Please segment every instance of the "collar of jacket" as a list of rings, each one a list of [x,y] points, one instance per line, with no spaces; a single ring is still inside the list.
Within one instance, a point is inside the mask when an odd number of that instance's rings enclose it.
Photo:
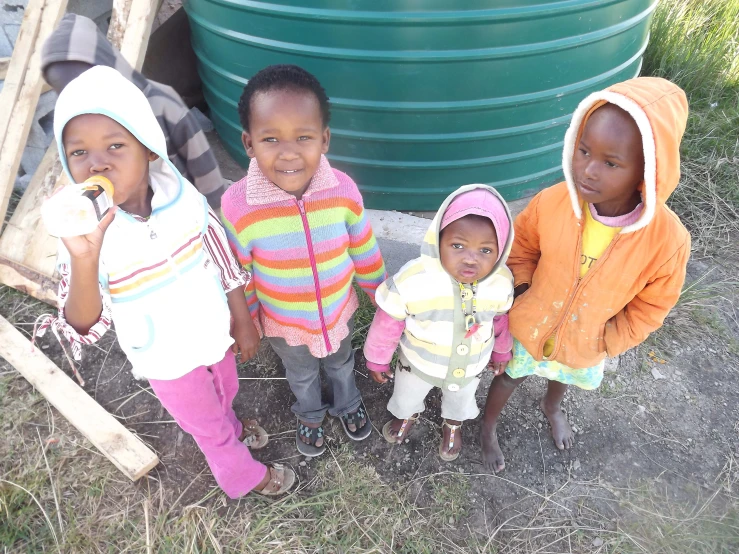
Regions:
[[[293,195],[281,189],[267,178],[259,168],[256,159],[252,159],[248,168],[246,193],[248,205],[261,205],[295,199]],[[339,183],[338,179],[334,173],[326,157],[322,154],[319,167],[303,195],[304,199],[314,193],[336,187]]]

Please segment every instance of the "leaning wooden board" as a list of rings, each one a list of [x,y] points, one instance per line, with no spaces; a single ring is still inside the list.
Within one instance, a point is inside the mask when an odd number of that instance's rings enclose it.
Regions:
[[[37,170],[0,239],[0,283],[6,284],[34,297],[55,306],[57,302],[56,291],[58,281],[55,275],[55,264],[57,248],[57,241],[49,236],[40,218],[40,207],[43,199],[55,189],[68,183],[66,176],[61,170],[56,144],[52,144]],[[141,68],[148,44],[151,27],[161,0],[114,0],[108,38],[113,46],[119,48],[126,59],[137,69]]]
[[[160,462],[157,455],[93,399],[39,350],[33,348],[30,342],[7,320],[0,316],[0,355],[22,375],[73,425],[103,454],[128,477],[134,481],[145,475]]]

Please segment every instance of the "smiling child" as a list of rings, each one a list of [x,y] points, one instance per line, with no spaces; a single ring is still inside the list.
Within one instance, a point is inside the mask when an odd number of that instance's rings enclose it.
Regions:
[[[296,446],[304,456],[319,456],[325,449],[323,423],[326,412],[340,420],[349,439],[361,441],[370,435],[372,427],[354,378],[354,353],[352,348],[353,316],[359,302],[352,285],[353,278],[371,298],[387,274],[372,229],[365,215],[361,193],[349,176],[332,168],[324,155],[329,150],[329,99],[316,77],[294,65],[280,65],[264,68],[249,80],[239,103],[244,148],[251,161],[247,176],[232,186],[223,197],[223,219],[232,249],[253,277],[245,292],[255,325],[250,327],[251,344],[259,345],[259,328],[283,363],[289,385],[297,398],[292,408],[298,419]],[[330,403],[322,399],[320,369],[322,363],[333,396]]]

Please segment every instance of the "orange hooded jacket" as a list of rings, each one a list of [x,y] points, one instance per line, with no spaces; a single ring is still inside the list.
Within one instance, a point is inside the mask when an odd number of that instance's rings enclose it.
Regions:
[[[555,336],[554,349],[548,358],[577,369],[596,365],[607,356],[616,356],[644,341],[649,334],[660,327],[668,313],[678,300],[684,280],[690,251],[690,235],[678,218],[664,203],[677,186],[680,175],[679,145],[687,122],[688,106],[684,92],[674,84],[659,78],[635,78],[591,95],[581,102],[574,114],[564,142],[563,169],[566,181],[539,192],[515,221],[515,240],[508,261],[516,286],[527,283],[531,287],[516,300],[509,314],[511,333],[535,359],[542,360],[545,341]],[[583,278],[579,277],[583,225],[582,202],[572,177],[572,158],[585,123],[592,112],[605,103],[616,104],[632,116],[641,132],[645,159],[645,172],[641,190],[643,212],[636,222],[621,229],[606,250]]]

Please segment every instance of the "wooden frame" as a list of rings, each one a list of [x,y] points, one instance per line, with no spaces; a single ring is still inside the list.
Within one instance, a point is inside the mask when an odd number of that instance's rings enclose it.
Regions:
[[[0,283],[11,286],[45,302],[55,305],[57,300],[56,291],[58,280],[55,276],[55,264],[57,249],[57,241],[48,235],[40,217],[40,207],[43,199],[68,182],[59,162],[56,144],[51,144],[0,239]],[[136,69],[140,69],[143,63],[153,22],[160,4],[160,0],[114,0],[108,39]],[[40,48],[60,18],[60,13],[52,27],[28,26],[24,17],[25,36],[22,28],[8,68],[8,80],[19,73],[21,64],[30,60],[28,44],[32,35],[40,53]],[[40,13],[38,6],[47,3],[66,4],[66,0],[31,0],[26,11],[29,20]],[[0,210],[4,217],[17,168],[17,164],[4,191],[6,195],[5,204],[0,203]],[[25,134],[18,144],[25,145],[30,125],[29,120],[25,125]],[[30,94],[34,107],[26,117],[32,117],[39,96]],[[18,146],[18,164],[23,150],[22,146]],[[0,130],[2,130],[3,113],[0,109]],[[36,77],[40,80],[40,64],[36,70]],[[4,190],[0,180],[0,194]],[[15,90],[11,87],[8,98]],[[32,69],[28,65],[26,73]]]

